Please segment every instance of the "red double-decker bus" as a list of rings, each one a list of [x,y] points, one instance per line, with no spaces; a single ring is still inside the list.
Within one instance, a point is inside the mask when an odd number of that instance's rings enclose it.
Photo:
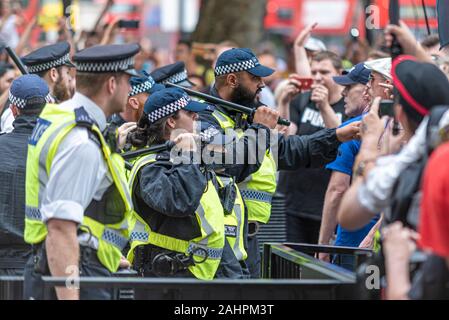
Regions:
[[[314,22],[318,22],[318,26],[313,33],[329,36],[344,36],[350,34],[351,28],[357,28],[361,37],[365,36],[366,25],[368,14],[368,28],[383,29],[388,22],[389,16],[388,10],[389,0],[268,0],[267,5],[267,14],[265,18],[265,28],[270,31],[294,37],[306,25]],[[418,34],[422,34],[426,32],[426,25],[423,8],[420,1],[416,0],[399,0],[401,19],[406,22],[408,26]],[[429,21],[430,29],[437,30],[436,7],[437,0],[425,0],[425,5]],[[371,23],[375,21],[376,25],[372,26]]]

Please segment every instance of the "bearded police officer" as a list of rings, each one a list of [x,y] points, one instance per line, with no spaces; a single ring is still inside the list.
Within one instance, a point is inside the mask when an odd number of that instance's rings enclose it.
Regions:
[[[260,278],[260,257],[257,239],[258,225],[269,221],[271,210],[271,201],[276,189],[276,169],[292,170],[313,165],[322,165],[334,159],[340,142],[352,139],[358,132],[358,126],[355,122],[353,126],[337,129],[324,129],[310,136],[292,136],[286,137],[279,135],[271,139],[273,145],[272,150],[268,147],[259,169],[255,172],[240,164],[226,170],[230,175],[235,176],[247,207],[249,224],[248,229],[248,255],[247,264],[253,278]],[[215,68],[215,85],[210,94],[223,99],[253,108],[261,107],[257,97],[264,85],[262,78],[270,75],[275,71],[260,64],[257,58],[250,49],[233,48],[224,52],[218,57]],[[248,122],[244,115],[217,106],[213,113],[202,112],[199,119],[209,125],[202,124],[202,128],[216,128],[222,133],[231,132],[237,129],[237,135],[241,135],[241,131],[247,128]]]
[[[44,79],[47,83],[50,89],[50,92],[55,102],[59,103],[64,101],[70,99],[73,94],[74,88],[70,71],[74,66],[70,58],[70,44],[67,42],[60,42],[55,44],[45,46],[38,49],[21,58],[22,62],[26,65],[29,73],[36,74]]]
[[[50,91],[51,101],[49,102],[62,102],[71,98],[74,90],[74,81],[70,73],[71,70],[74,66],[70,59],[70,46],[68,42],[61,42],[45,46],[38,49],[21,58],[29,73],[38,75],[46,81]],[[2,116],[2,132],[8,132],[12,131],[12,123],[14,119],[10,110],[7,109]]]
[[[49,89],[45,81],[36,75],[23,75],[13,81],[9,91],[9,107],[15,119],[13,123],[14,131],[0,136],[0,223],[0,275],[23,275],[23,270],[31,249],[29,245],[24,242],[23,237],[25,210],[25,176],[27,152],[27,143],[39,115],[49,98]]]
[[[133,213],[132,204],[126,185],[123,160],[116,152],[114,141],[106,141],[102,134],[106,126],[106,119],[113,114],[123,111],[130,91],[129,77],[138,75],[133,68],[133,57],[139,50],[139,45],[122,45],[94,46],[81,51],[74,56],[77,72],[77,90],[73,98],[59,105],[47,105],[41,114],[29,142],[27,163],[25,241],[33,245],[33,255],[26,265],[24,291],[25,298],[42,299],[42,276],[96,276],[109,277],[121,267],[130,265],[121,254],[128,242],[128,220]],[[96,288],[80,288],[58,287],[55,292],[58,299],[109,299],[113,296],[111,290]]]

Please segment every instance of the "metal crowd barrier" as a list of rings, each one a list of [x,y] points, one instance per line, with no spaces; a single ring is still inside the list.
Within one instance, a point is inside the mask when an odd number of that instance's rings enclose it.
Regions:
[[[356,278],[355,273],[335,265],[321,261],[313,257],[315,252],[326,250],[339,253],[367,255],[371,252],[365,249],[339,248],[289,243],[280,244],[266,243],[264,246],[262,279],[256,280],[224,280],[202,281],[194,279],[174,278],[145,278],[131,277],[124,275],[112,278],[87,278],[81,277],[79,283],[81,287],[92,287],[113,289],[117,300],[149,299],[186,300],[225,300],[234,299],[257,300],[314,299],[356,299]],[[15,277],[1,276],[0,281],[0,300],[21,299],[22,295],[23,277]],[[44,287],[44,296],[50,299],[53,288],[60,285],[64,286],[67,278],[43,277]]]
[[[178,278],[80,278],[80,287],[111,288],[116,290],[132,287],[134,291],[133,298],[140,300],[280,300],[303,299],[332,299],[349,297],[354,284],[331,279],[313,280],[272,280],[268,279],[252,280],[223,280],[203,281],[194,279]],[[49,297],[53,287],[65,284],[65,278],[43,277],[45,285],[45,296]]]

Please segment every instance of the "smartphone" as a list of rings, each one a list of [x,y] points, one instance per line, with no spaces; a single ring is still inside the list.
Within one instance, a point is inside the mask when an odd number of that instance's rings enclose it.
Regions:
[[[379,110],[379,117],[387,116],[391,117],[394,117],[394,101],[392,100],[382,100],[380,101]]]
[[[140,28],[139,27],[139,20],[119,20],[118,25],[119,28],[136,29]]]
[[[299,82],[298,90],[299,89],[302,91],[306,91],[310,90],[313,83],[313,79],[311,78],[303,78],[295,76],[290,76],[290,77],[298,82]]]

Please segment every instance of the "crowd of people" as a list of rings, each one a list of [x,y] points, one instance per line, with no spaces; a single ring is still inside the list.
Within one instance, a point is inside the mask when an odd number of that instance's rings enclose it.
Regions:
[[[173,64],[155,59],[147,38],[135,43],[115,44],[116,22],[83,34],[76,40],[62,22],[58,42],[33,48],[26,46],[36,21],[30,21],[19,36],[13,37],[14,13],[3,4],[0,31],[14,38],[1,40],[16,51],[29,74],[20,75],[19,68],[4,50],[0,53],[0,183],[0,275],[24,275],[24,299],[42,299],[42,276],[111,276],[119,270],[133,270],[141,277],[183,277],[210,280],[219,278],[238,279],[260,278],[260,256],[258,238],[259,227],[270,222],[272,199],[276,192],[284,195],[288,242],[371,249],[383,255],[387,282],[385,297],[389,299],[448,298],[449,264],[449,226],[445,158],[448,152],[449,44],[434,35],[418,42],[404,22],[385,28],[385,49],[397,40],[403,53],[394,57],[379,47],[349,60],[327,49],[324,43],[312,36],[316,23],[306,27],[295,39],[292,50],[295,69],[290,74],[273,52],[263,50],[257,54],[229,40],[212,46],[210,66],[198,63],[193,43],[183,40],[176,45]],[[57,287],[52,298],[67,299],[112,299],[113,293],[109,289]],[[354,256],[319,253],[316,258],[352,271],[357,267]],[[409,261],[417,247],[427,256],[417,271],[410,276]],[[210,94],[205,100],[194,92]],[[230,103],[241,105],[237,111]]]

